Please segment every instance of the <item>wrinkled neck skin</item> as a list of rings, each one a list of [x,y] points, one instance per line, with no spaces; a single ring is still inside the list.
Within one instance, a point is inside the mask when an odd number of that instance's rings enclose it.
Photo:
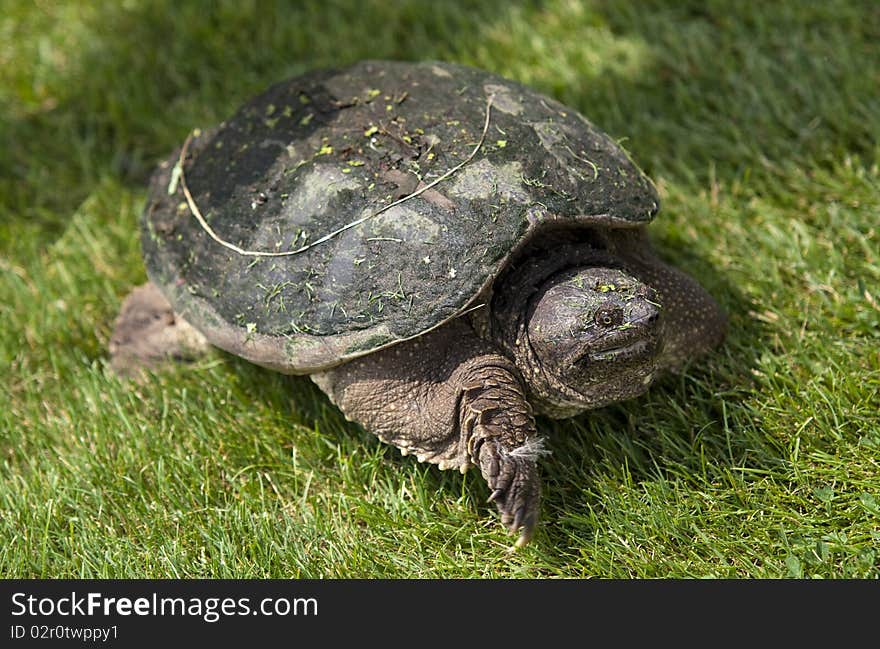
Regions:
[[[611,331],[611,336],[631,336],[626,342],[637,340],[639,354],[636,360],[626,357],[626,352],[613,351],[618,356],[610,360],[600,354],[585,354],[579,351],[578,333],[567,334],[572,322],[579,326],[589,318],[587,329],[594,327],[595,309],[578,321],[577,309],[570,306],[577,282],[580,277],[601,278],[591,285],[601,291],[612,290],[600,280],[608,276],[608,286],[626,284],[628,265],[639,266],[629,251],[648,248],[644,233],[639,229],[611,238],[596,232],[592,242],[588,240],[573,244],[550,240],[526,252],[502,274],[494,288],[489,317],[490,337],[516,364],[525,379],[530,401],[536,412],[554,418],[563,418],[638,395],[646,391],[657,372],[662,343],[662,327],[656,293],[636,280],[630,283],[632,293],[618,300],[637,325],[617,327],[622,333]],[[637,302],[652,313],[633,312],[631,305]],[[552,335],[543,332],[554,327],[563,329]],[[641,322],[652,321],[642,332]]]

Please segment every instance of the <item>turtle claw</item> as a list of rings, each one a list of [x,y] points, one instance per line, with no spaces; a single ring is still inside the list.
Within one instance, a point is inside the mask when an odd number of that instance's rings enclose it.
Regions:
[[[522,547],[532,538],[538,517],[540,498],[540,487],[537,464],[534,458],[518,456],[504,450],[497,441],[487,441],[480,448],[480,468],[492,491],[487,502],[495,502],[501,515],[501,521],[512,534],[520,533],[514,547]]]
[[[531,534],[522,533],[519,537],[516,542],[512,548],[514,551],[523,547],[529,542],[531,538]]]
[[[514,533],[522,527],[523,520],[524,516],[524,511],[522,507],[517,509],[514,518],[514,520],[510,528],[511,532]]]

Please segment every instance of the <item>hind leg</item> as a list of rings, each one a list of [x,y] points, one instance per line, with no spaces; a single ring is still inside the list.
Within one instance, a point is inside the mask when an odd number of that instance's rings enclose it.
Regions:
[[[133,289],[123,302],[109,344],[112,369],[121,375],[130,375],[141,369],[153,367],[167,360],[191,360],[205,353],[210,347],[203,335],[188,323],[174,313],[170,305],[155,285],[149,282]]]

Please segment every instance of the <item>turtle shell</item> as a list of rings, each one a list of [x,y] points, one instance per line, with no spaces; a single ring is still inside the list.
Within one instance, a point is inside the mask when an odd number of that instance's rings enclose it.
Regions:
[[[457,316],[492,282],[509,257],[546,224],[598,224],[609,227],[636,227],[651,220],[660,203],[653,185],[616,143],[571,108],[512,81],[480,70],[455,64],[366,61],[344,69],[313,72],[270,87],[213,130],[193,133],[184,153],[177,152],[154,173],[142,223],[142,245],[148,274],[178,311],[217,346],[267,367],[289,373],[306,373],[330,367],[425,332]]]

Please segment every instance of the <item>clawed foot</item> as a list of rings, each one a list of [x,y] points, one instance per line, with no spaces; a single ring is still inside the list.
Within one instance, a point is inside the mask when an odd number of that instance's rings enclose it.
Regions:
[[[532,537],[538,519],[540,499],[540,486],[536,458],[540,451],[539,445],[532,448],[526,446],[513,450],[507,450],[497,440],[485,440],[479,448],[479,464],[482,473],[492,491],[488,501],[495,502],[501,514],[502,522],[512,533],[520,532],[515,548],[523,547]]]

